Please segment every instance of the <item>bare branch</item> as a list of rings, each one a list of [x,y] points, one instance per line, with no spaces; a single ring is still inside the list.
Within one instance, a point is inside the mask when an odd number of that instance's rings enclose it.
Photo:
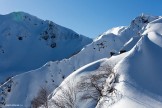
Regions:
[[[48,90],[46,87],[41,87],[39,92],[38,93],[37,97],[34,98],[31,102],[32,108],[37,108],[43,105],[45,108],[48,108],[48,93],[49,95]]]

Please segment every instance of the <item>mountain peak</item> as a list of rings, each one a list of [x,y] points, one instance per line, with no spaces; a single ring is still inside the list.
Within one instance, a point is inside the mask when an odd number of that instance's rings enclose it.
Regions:
[[[135,23],[138,24],[136,23],[142,24],[146,24],[155,20],[159,18],[159,16],[154,16],[142,13],[142,14],[136,17],[131,23]]]
[[[42,21],[44,20],[40,19],[37,17],[33,15],[27,13],[25,12],[20,11],[16,12],[12,12],[7,14],[1,15],[0,16],[0,22],[8,21],[6,22],[11,21],[21,22],[25,21],[32,22]]]

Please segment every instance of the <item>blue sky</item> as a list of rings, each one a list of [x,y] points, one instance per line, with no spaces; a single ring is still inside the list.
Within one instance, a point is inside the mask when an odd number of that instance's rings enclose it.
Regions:
[[[0,14],[6,14],[15,11],[23,11],[29,13],[38,17],[45,20],[47,19],[52,21],[58,24],[71,29],[79,33],[89,37],[94,38],[98,36],[100,34],[113,27],[120,26],[125,26],[129,25],[131,20],[142,13],[145,13],[151,15],[162,15],[162,0],[0,0]]]

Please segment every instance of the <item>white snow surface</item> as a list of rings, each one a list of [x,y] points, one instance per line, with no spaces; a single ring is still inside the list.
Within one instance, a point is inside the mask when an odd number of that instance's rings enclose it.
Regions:
[[[98,75],[100,72],[100,68],[110,65],[114,68],[115,74],[119,75],[118,82],[112,83],[114,84],[110,86],[115,88],[117,92],[114,92],[110,95],[107,91],[110,81],[113,81],[115,77],[101,78],[100,81],[104,82],[104,86],[103,90],[106,95],[105,97],[100,97],[98,101],[93,99],[81,100],[82,96],[86,94],[91,93],[91,90],[83,92],[77,92],[77,98],[75,102],[75,107],[82,108],[124,108],[128,107],[133,108],[160,108],[162,105],[162,94],[161,79],[162,75],[161,70],[162,49],[161,26],[162,24],[161,17],[156,17],[143,15],[136,18],[132,21],[130,26],[126,27],[122,27],[114,28],[104,33],[99,37],[95,39],[92,43],[86,46],[78,53],[74,55],[68,59],[64,59],[59,61],[52,61],[48,62],[40,68],[17,75],[12,78],[13,83],[12,84],[11,92],[7,93],[5,97],[6,104],[19,104],[25,107],[29,107],[31,104],[31,100],[36,97],[38,92],[42,86],[47,87],[50,93],[49,108],[58,108],[53,104],[52,100],[58,98],[58,96],[63,95],[59,88],[69,89],[67,83],[72,82],[72,87],[77,88],[77,84],[83,81],[82,78],[91,75]],[[125,49],[125,47],[128,52],[115,56],[111,56],[110,52],[118,53],[121,49]],[[5,84],[0,87],[2,88]]]

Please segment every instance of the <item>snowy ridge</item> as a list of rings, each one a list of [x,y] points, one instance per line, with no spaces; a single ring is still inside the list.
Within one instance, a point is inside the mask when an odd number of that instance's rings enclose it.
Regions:
[[[160,86],[162,74],[161,71],[162,69],[160,65],[162,60],[161,52],[162,48],[161,28],[162,22],[160,18],[154,22],[158,22],[158,24],[153,22],[147,25],[145,24],[146,29],[142,31],[144,31],[143,36],[139,39],[133,41],[133,38],[125,44],[130,50],[126,53],[106,59],[99,60],[82,67],[66,78],[61,84],[58,89],[55,90],[52,97],[49,102],[50,108],[54,107],[58,108],[58,103],[61,102],[59,97],[64,96],[63,92],[62,87],[66,92],[69,88],[66,84],[69,82],[74,82],[70,87],[77,89],[79,82],[83,82],[85,81],[84,77],[88,79],[87,76],[94,74],[96,75],[101,73],[103,71],[98,71],[99,68],[104,67],[111,65],[115,69],[114,77],[110,74],[107,79],[103,80],[104,87],[101,93],[99,101],[95,100],[94,97],[89,97],[85,98],[84,95],[91,94],[93,90],[86,90],[80,94],[80,91],[75,93],[76,97],[77,97],[75,101],[74,106],[81,108],[95,108],[93,107],[102,108],[108,108],[106,107],[115,108],[124,108],[129,106],[131,108],[161,108],[162,105],[161,100],[162,102],[161,86]],[[110,87],[114,88],[110,93]],[[83,96],[85,100],[81,100]],[[67,103],[65,107],[69,107]],[[119,80],[114,80],[117,78]],[[65,103],[67,102],[65,99]],[[103,79],[104,77],[100,78]]]
[[[122,64],[127,64],[126,62],[120,63],[128,58],[132,55],[136,55],[136,53],[131,53],[134,48],[140,44],[142,39],[148,36],[150,40],[156,44],[161,45],[160,36],[159,32],[154,33],[155,38],[151,39],[152,37],[152,32],[144,33],[151,27],[146,27],[150,24],[154,25],[153,21],[160,18],[158,17],[150,17],[142,15],[136,18],[132,22],[129,27],[119,27],[115,29],[110,30],[104,33],[90,44],[86,46],[78,53],[74,55],[68,59],[64,59],[60,61],[50,62],[47,63],[43,66],[38,69],[27,72],[16,76],[12,78],[13,83],[11,88],[11,92],[9,92],[5,98],[5,102],[8,104],[16,103],[14,104],[21,104],[27,107],[31,106],[31,102],[37,95],[39,91],[42,86],[47,87],[50,93],[54,90],[53,94],[50,96],[49,105],[51,108],[55,106],[57,108],[53,103],[52,100],[55,99],[62,94],[59,88],[62,87],[68,88],[66,83],[71,82],[75,82],[72,87],[76,88],[78,83],[76,82],[83,82],[84,76],[95,75],[99,74],[100,78],[99,77],[98,81],[105,85],[103,89],[105,91],[103,95],[111,97],[113,96],[118,98],[109,98],[110,102],[106,103],[104,100],[108,97],[102,97],[98,100],[90,98],[84,101],[80,101],[81,97],[87,94],[92,92],[93,88],[86,92],[78,92],[75,105],[80,108],[89,108],[100,107],[99,103],[103,103],[103,107],[117,105],[119,105],[115,103],[123,99],[123,97],[125,89],[120,89],[120,87],[124,86],[120,83],[113,81],[119,73],[119,79],[123,78],[122,75],[127,77],[127,71],[123,70],[128,67],[128,66]],[[105,71],[100,76],[99,72],[101,67],[105,67],[110,65],[117,70],[114,77],[110,77],[111,74],[107,74],[107,77],[103,76]],[[118,53],[122,49],[129,51],[123,54],[118,55]],[[124,73],[117,72],[120,68],[117,67],[121,65]],[[110,94],[106,92],[107,88],[109,92],[110,92],[112,87],[116,90],[112,92]],[[116,53],[118,56],[111,57],[111,52]],[[151,98],[146,94],[145,96],[152,100],[156,100]],[[143,65],[141,64],[141,69],[145,69],[147,67],[142,67]],[[146,43],[141,45],[143,46],[147,45],[147,41]],[[130,63],[133,67],[136,64],[131,64],[132,62]],[[145,37],[140,34],[145,34]],[[155,101],[155,103],[162,104]],[[132,63],[138,63],[137,61]],[[127,107],[124,104],[123,107]],[[113,83],[109,84],[110,82],[114,82]],[[113,84],[115,83],[119,83],[120,84]],[[160,24],[158,22],[159,26],[160,28]],[[150,49],[152,48],[150,44]],[[146,52],[151,52],[149,50]],[[147,22],[144,20],[148,20]],[[158,37],[156,36],[158,33]],[[107,83],[103,82],[107,81]],[[159,40],[159,42],[156,41]],[[160,58],[160,53],[159,56]],[[150,65],[152,64],[147,64]]]
[[[136,47],[135,47],[131,50],[129,55],[119,63],[116,67],[119,71],[118,71],[121,76],[121,84],[119,84],[116,88],[121,91],[123,95],[124,95],[122,100],[118,102],[116,106],[115,103],[113,108],[119,107],[117,106],[120,105],[120,107],[124,107],[127,105],[133,108],[137,107],[141,108],[145,107],[146,108],[160,108],[162,104],[161,102],[162,100],[162,96],[161,92],[162,88],[159,86],[161,81],[162,74],[161,73],[161,69],[162,69],[160,65],[161,63],[161,51],[162,51],[161,47],[157,44],[155,44],[151,38],[157,38],[160,36],[158,35],[149,34],[145,36],[138,42],[138,43]]]

